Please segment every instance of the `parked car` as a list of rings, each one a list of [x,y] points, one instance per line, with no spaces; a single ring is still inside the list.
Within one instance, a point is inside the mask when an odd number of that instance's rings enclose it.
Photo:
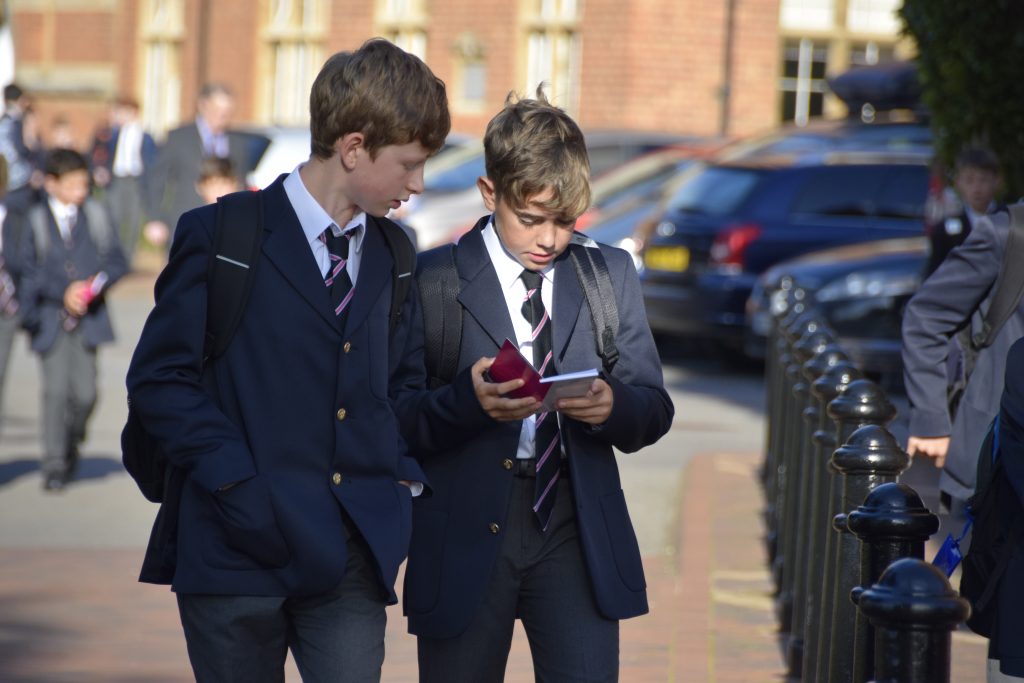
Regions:
[[[784,314],[789,304],[789,293],[795,288],[803,289],[805,305],[820,313],[856,365],[863,371],[876,374],[897,373],[902,369],[900,350],[902,313],[907,302],[921,284],[929,249],[927,238],[920,236],[868,242],[810,253],[772,266],[759,277],[747,302],[745,350],[748,356],[762,359],[766,352],[765,344],[774,316]]]
[[[740,350],[746,329],[745,304],[758,276],[773,264],[801,254],[825,248],[892,237],[908,237],[922,234],[924,201],[927,193],[929,152],[827,152],[823,154],[779,155],[761,154],[697,165],[688,172],[644,248],[641,278],[648,318],[655,333],[713,339]]]

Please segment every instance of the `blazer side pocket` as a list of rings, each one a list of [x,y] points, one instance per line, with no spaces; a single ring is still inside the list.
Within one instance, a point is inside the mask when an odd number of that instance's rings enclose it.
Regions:
[[[223,541],[225,546],[252,559],[259,565],[266,568],[282,568],[290,562],[290,553],[282,533],[277,523],[271,493],[265,479],[257,476],[236,485],[225,491],[214,494],[214,506],[218,512],[223,532]],[[225,557],[215,557],[220,553],[214,553],[214,557],[208,558],[212,564],[234,568],[236,563]]]
[[[406,569],[405,586],[405,601],[409,612],[426,613],[435,608],[440,592],[441,575],[444,562],[444,546],[448,517],[448,512],[420,507],[414,503],[412,538],[409,549],[409,561]]]
[[[625,500],[624,493],[621,489],[617,492],[601,497],[600,502],[611,549],[620,578],[627,588],[635,592],[645,591],[646,586],[638,543],[631,522]]]

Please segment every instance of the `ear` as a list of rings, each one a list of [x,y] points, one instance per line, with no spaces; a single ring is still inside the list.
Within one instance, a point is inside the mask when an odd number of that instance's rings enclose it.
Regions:
[[[485,206],[488,211],[494,213],[496,206],[496,201],[495,188],[492,180],[486,176],[482,176],[477,179],[477,187],[481,194]]]
[[[334,150],[338,155],[343,166],[347,169],[351,170],[356,164],[358,159],[365,151],[364,141],[366,140],[361,132],[351,132],[337,139],[334,144]]]

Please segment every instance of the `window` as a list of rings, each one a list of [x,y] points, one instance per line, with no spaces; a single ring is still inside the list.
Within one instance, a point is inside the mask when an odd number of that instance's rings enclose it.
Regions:
[[[803,39],[786,41],[783,58],[782,78],[780,82],[780,88],[782,92],[782,108],[781,117],[783,121],[793,121],[798,125],[805,125],[810,117],[819,116],[823,113],[824,103],[824,95],[827,90],[825,79],[827,63],[827,44],[816,44],[809,39]]]
[[[268,4],[268,17],[263,36],[264,48],[267,60],[269,78],[263,90],[262,114],[264,119],[276,125],[296,125],[308,122],[308,94],[316,74],[322,65],[324,36],[322,27],[326,25],[322,0],[271,0]]]
[[[881,185],[881,181],[886,175],[884,167],[870,166],[839,166],[816,168],[806,174],[806,180],[793,205],[793,213],[818,216],[845,217],[866,217],[874,214],[874,201]]]
[[[578,32],[579,10],[577,0],[530,0],[526,3],[525,20],[527,45],[526,82],[524,88],[525,94],[532,95],[541,83],[549,84],[546,92],[549,99],[572,114],[578,109],[579,97],[580,63],[581,42]]]
[[[862,33],[871,33],[897,36],[900,30],[900,23],[897,12],[903,0],[848,0],[847,10],[846,25],[849,30]]]
[[[428,15],[425,0],[380,0],[378,14],[379,34],[402,49],[426,61],[427,34],[426,29]]]
[[[753,191],[762,175],[760,172],[747,169],[720,167],[707,167],[693,175],[679,187],[668,203],[668,209],[672,211],[717,216],[725,215],[737,209]]]
[[[142,113],[144,126],[155,133],[162,133],[177,125],[181,117],[181,76],[180,72],[181,46],[184,36],[184,0],[144,0],[140,13],[142,52]]]
[[[456,39],[454,47],[456,66],[455,82],[452,91],[453,108],[459,111],[477,113],[483,112],[485,104],[487,73],[485,57],[485,45],[471,32],[465,32]]]
[[[850,52],[850,67],[867,66],[893,61],[895,57],[894,45],[880,45],[874,41],[852,45]]]
[[[928,191],[929,174],[926,166],[897,167],[891,170],[878,195],[876,211],[877,215],[884,218],[907,219],[922,223],[924,219],[924,206]]]
[[[780,26],[785,29],[808,30],[831,30],[835,24],[834,9],[835,0],[781,0],[780,13]]]

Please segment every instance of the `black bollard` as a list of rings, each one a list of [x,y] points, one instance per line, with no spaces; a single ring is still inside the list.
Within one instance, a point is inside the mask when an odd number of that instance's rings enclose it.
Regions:
[[[798,558],[800,546],[803,542],[800,532],[801,508],[805,507],[804,484],[807,460],[810,456],[812,428],[808,423],[807,411],[811,401],[810,388],[803,367],[813,356],[822,351],[833,341],[832,333],[819,324],[815,330],[805,332],[793,345],[793,363],[790,367],[796,370],[792,386],[795,423],[791,423],[791,432],[787,450],[784,454],[787,464],[785,489],[793,494],[785,496],[784,517],[782,521],[784,546],[781,558],[779,589],[777,610],[781,634],[791,634],[794,608],[794,589],[800,569]]]
[[[887,429],[878,425],[866,425],[856,430],[842,446],[833,453],[832,464],[843,481],[840,513],[834,517],[833,526],[838,533],[835,580],[831,595],[833,603],[831,636],[827,680],[831,683],[849,683],[853,675],[853,647],[856,619],[856,607],[850,599],[851,591],[860,584],[860,545],[847,526],[847,513],[879,485],[893,481],[910,466],[910,458]],[[879,388],[873,400],[880,402],[888,400]]]
[[[801,678],[804,646],[804,626],[805,622],[808,578],[813,561],[811,550],[811,540],[814,526],[812,517],[816,492],[815,483],[819,468],[820,438],[818,433],[823,415],[826,420],[825,406],[813,392],[809,390],[803,415],[805,428],[798,481],[798,492],[799,500],[796,524],[796,547],[793,561],[792,610],[792,620],[785,652],[789,678]],[[849,368],[847,357],[838,344],[830,343],[817,348],[815,355],[803,364],[802,372],[809,389],[830,369],[841,364]]]
[[[860,584],[851,594],[854,604],[858,604],[863,591],[877,582],[885,569],[896,560],[909,557],[923,559],[926,540],[939,529],[939,519],[927,509],[914,489],[904,484],[891,482],[879,486],[869,493],[862,504],[848,515],[847,526],[861,542]],[[866,617],[857,611],[854,644],[853,683],[864,683],[874,676],[874,632]]]
[[[931,564],[915,558],[904,558],[896,561],[885,570],[877,583],[860,595],[859,607],[875,629],[875,683],[950,683],[951,633],[970,613],[969,603],[953,590],[942,571]]]
[[[816,673],[822,618],[825,566],[831,529],[829,522],[833,482],[835,478],[830,465],[831,455],[838,445],[837,432],[845,439],[860,423],[849,424],[835,421],[828,415],[827,406],[844,391],[850,383],[860,379],[860,373],[852,364],[845,362],[831,367],[817,380],[812,384],[812,395],[817,399],[819,406],[819,424],[814,436],[815,452],[809,477],[812,487],[810,496],[811,508],[807,516],[810,524],[809,553],[810,562],[806,582],[802,672]]]
[[[816,675],[812,680],[823,682],[829,681],[830,655],[832,644],[832,632],[836,605],[835,594],[840,554],[840,535],[834,532],[833,521],[837,515],[847,512],[843,507],[844,488],[842,478],[835,469],[833,459],[829,458],[828,470],[832,473],[829,489],[829,501],[826,512],[825,529],[826,544],[824,557],[819,628],[817,646]],[[886,425],[896,416],[896,409],[877,385],[870,380],[859,379],[850,383],[841,394],[828,404],[827,412],[837,424],[836,444],[845,444],[855,431],[866,425]]]
[[[783,320],[787,314],[795,317],[804,312],[806,295],[803,289],[794,286],[791,278],[784,276],[780,282],[780,291],[784,292],[781,304],[777,309],[772,296],[772,323],[766,344],[765,365],[765,382],[767,417],[765,424],[765,456],[761,470],[761,481],[765,491],[770,491],[773,483],[772,471],[778,454],[774,447],[777,433],[779,403],[776,399],[780,384],[779,359],[785,351],[786,341],[781,332]]]

